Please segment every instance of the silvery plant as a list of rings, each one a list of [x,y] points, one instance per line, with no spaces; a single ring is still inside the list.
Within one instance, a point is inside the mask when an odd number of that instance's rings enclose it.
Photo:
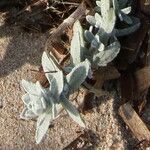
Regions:
[[[97,6],[96,9],[97,13],[95,13],[95,16],[88,15],[86,18],[89,23],[93,26],[97,27],[97,22],[98,24],[100,23],[106,25],[102,22],[105,21],[106,23],[105,19],[107,18],[114,17],[114,13],[115,13],[115,17],[118,19],[115,21],[120,22],[124,22],[124,26],[126,26],[122,28],[117,27],[114,28],[112,33],[116,36],[118,37],[120,36],[124,36],[130,34],[134,32],[139,28],[140,24],[140,20],[137,18],[129,15],[131,11],[131,5],[130,7],[131,0],[99,0],[101,1],[96,1]],[[98,15],[99,13],[100,17]],[[115,19],[111,20],[114,21],[114,20]],[[100,18],[97,18],[98,17]]]
[[[116,18],[115,12],[113,7],[111,7],[105,3],[103,3],[107,5],[101,8],[104,8],[102,9],[101,10],[101,14],[95,13],[95,16],[87,16],[87,19],[90,24],[90,26],[89,30],[87,30],[83,31],[83,29],[79,21],[75,22],[73,29],[74,33],[72,38],[70,51],[72,58],[72,64],[76,65],[77,64],[87,59],[90,61],[92,68],[93,68],[97,69],[98,67],[105,66],[110,62],[116,57],[120,50],[120,44],[116,37],[112,33],[115,26]],[[94,33],[94,28],[96,28],[96,33]]]
[[[39,82],[34,83],[24,80],[21,81],[23,87],[27,94],[23,95],[22,99],[25,105],[25,107],[23,111],[20,115],[22,119],[30,119],[37,118],[36,137],[36,142],[40,144],[40,142],[47,131],[52,121],[59,116],[60,111],[64,108],[73,120],[79,124],[80,126],[85,127],[85,124],[81,116],[76,108],[69,100],[69,95],[76,91],[84,81],[88,75],[90,68],[90,64],[88,60],[86,60],[80,63],[74,67],[68,75],[64,76],[62,71],[55,64],[51,58],[44,51],[42,58],[42,66],[48,81],[51,85],[47,88],[43,88]],[[55,71],[52,74],[51,71]]]
[[[37,118],[36,137],[36,142],[39,143],[42,139],[46,133],[51,123],[54,119],[58,117],[62,109],[65,109],[72,119],[80,125],[80,126],[85,127],[85,123],[82,118],[75,106],[69,101],[69,96],[80,88],[80,86],[87,88],[86,78],[92,78],[92,70],[101,67],[107,66],[118,54],[121,46],[116,36],[121,36],[136,30],[139,26],[139,19],[136,23],[136,19],[128,16],[131,10],[127,0],[102,0],[100,1],[96,1],[97,7],[97,11],[94,16],[87,15],[86,19],[90,25],[89,30],[83,30],[82,26],[78,20],[74,23],[73,30],[73,35],[70,48],[71,59],[70,64],[62,69],[57,61],[52,54],[44,52],[42,56],[42,64],[43,70],[48,81],[50,86],[47,88],[42,87],[39,81],[34,83],[24,80],[21,82],[26,94],[22,97],[25,107],[23,111],[20,115],[22,119],[30,119]],[[120,21],[124,22],[130,26],[123,29],[116,29],[116,22],[118,21],[118,17]]]

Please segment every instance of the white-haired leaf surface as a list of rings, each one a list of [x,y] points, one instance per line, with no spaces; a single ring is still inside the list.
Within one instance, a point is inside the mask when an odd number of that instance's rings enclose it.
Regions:
[[[82,49],[84,46],[83,31],[82,27],[78,19],[74,24],[73,29],[73,36],[72,38],[70,51],[72,58],[73,64],[75,65],[81,62],[83,58],[83,49]]]
[[[85,60],[85,61],[75,66],[72,70],[66,77],[67,82],[71,91],[70,91],[71,93],[77,90],[80,86],[85,80],[88,75],[90,68],[90,64],[88,60]]]
[[[82,127],[85,127],[85,124],[79,112],[73,104],[64,96],[63,95],[61,102],[61,103],[72,119]]]
[[[52,119],[52,114],[50,113],[44,113],[40,115],[37,120],[36,137],[35,135],[36,141],[36,143],[39,144],[46,133],[49,127],[50,123]]]
[[[43,52],[42,59],[42,65],[44,72],[57,71],[59,71],[59,69],[55,63],[54,62],[52,58],[50,58],[54,56],[48,57],[48,56],[46,52]]]

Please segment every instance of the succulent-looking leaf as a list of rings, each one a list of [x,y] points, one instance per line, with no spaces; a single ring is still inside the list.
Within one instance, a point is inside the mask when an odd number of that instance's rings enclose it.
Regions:
[[[110,45],[111,46],[106,47],[105,51],[102,51],[98,53],[95,55],[94,54],[93,60],[94,64],[97,64],[99,66],[105,66],[110,62],[116,57],[120,50],[120,45],[118,41],[115,42]]]
[[[88,60],[86,59],[85,61],[75,66],[72,70],[66,77],[67,82],[69,86],[70,91],[71,89],[70,93],[71,93],[78,89],[80,86],[85,80],[88,75],[90,67],[90,64]]]
[[[37,95],[36,85],[34,83],[24,80],[21,81],[22,86],[26,92],[30,94],[34,94]]]
[[[83,60],[83,49],[82,49],[84,46],[83,31],[82,27],[79,21],[78,20],[74,23],[73,30],[73,36],[72,38],[70,51],[72,58],[73,64],[75,65],[79,63]]]
[[[54,56],[48,57],[48,56],[46,52],[43,52],[42,59],[42,65],[44,72],[57,71],[59,71],[59,69],[55,63],[54,62],[52,58],[50,58]]]
[[[57,74],[56,72],[54,77],[53,75],[53,79],[51,81],[50,86],[50,90],[51,94],[54,98],[56,101],[57,103],[59,98],[59,97],[63,90],[64,84],[64,80],[62,71],[58,71]]]
[[[82,127],[85,127],[85,124],[80,114],[74,105],[64,96],[62,96],[61,103],[72,119],[76,122]]]
[[[49,127],[50,123],[52,119],[52,115],[49,111],[48,113],[44,113],[39,116],[37,120],[36,137],[35,135],[36,141],[38,143],[40,143],[42,139],[46,133]]]

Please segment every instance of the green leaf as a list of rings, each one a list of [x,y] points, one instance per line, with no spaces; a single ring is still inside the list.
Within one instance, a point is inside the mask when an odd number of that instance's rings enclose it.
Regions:
[[[69,101],[65,96],[63,96],[61,102],[61,103],[64,108],[68,113],[73,120],[78,123],[81,127],[85,127],[85,124],[80,114],[74,105],[70,102]]]
[[[74,23],[73,30],[73,36],[72,38],[70,51],[72,58],[73,64],[75,65],[81,62],[83,58],[83,53],[82,49],[84,46],[83,31],[82,27],[79,21],[78,20]]]
[[[85,80],[88,75],[90,67],[90,64],[88,60],[85,60],[85,61],[75,66],[72,70],[66,77],[67,82],[69,86],[70,90],[71,93],[78,89],[80,86]]]
[[[35,139],[36,137],[36,143],[39,144],[46,133],[49,127],[50,123],[52,119],[52,114],[50,113],[45,113],[43,114],[42,114],[38,117],[37,122],[36,134]]]

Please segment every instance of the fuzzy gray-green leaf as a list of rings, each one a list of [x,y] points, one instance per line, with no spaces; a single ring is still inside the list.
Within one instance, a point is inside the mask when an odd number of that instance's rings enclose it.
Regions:
[[[80,114],[74,105],[64,96],[63,95],[61,102],[61,103],[72,119],[76,122],[82,127],[85,127],[85,124]]]
[[[27,119],[32,119],[38,116],[32,112],[32,111],[25,107],[20,115],[21,120],[22,119],[29,120]]]
[[[25,80],[22,80],[21,83],[25,91],[30,94],[34,94],[37,95],[37,92],[35,83],[30,82]]]
[[[102,17],[105,17],[107,14],[110,8],[110,0],[101,0],[100,3],[101,8],[100,6],[101,10]]]
[[[86,39],[90,44],[93,40],[94,38],[95,40],[95,36],[93,35],[94,34],[89,31],[87,30],[86,29],[84,34]]]
[[[131,6],[121,9],[121,13],[122,12],[125,14],[129,14],[131,11]]]
[[[42,65],[44,72],[57,71],[59,71],[59,69],[55,63],[54,62],[52,58],[50,58],[54,56],[49,57],[46,52],[43,52],[42,59]]]
[[[52,119],[52,114],[50,113],[44,113],[40,115],[37,120],[36,137],[35,135],[36,141],[38,143],[40,143],[42,139],[46,133],[49,127],[50,123]]]
[[[95,16],[88,15],[87,14],[86,19],[92,26],[95,26],[96,22],[95,18],[93,17]]]
[[[50,87],[50,91],[52,95],[56,100],[57,102],[59,98],[59,97],[63,90],[64,84],[64,80],[62,71],[58,71],[60,72],[55,73],[55,75],[51,81]]]
[[[80,86],[85,80],[88,75],[88,73],[90,68],[90,64],[88,60],[85,60],[85,61],[75,66],[72,70],[66,77],[67,82],[69,86],[69,88],[71,93],[78,89]]]
[[[93,61],[93,62],[99,66],[105,66],[110,62],[116,57],[120,50],[120,46],[119,42],[115,41],[117,42],[112,43],[110,46],[106,47],[105,51],[102,51],[98,53],[95,55],[94,54]]]
[[[84,46],[83,31],[82,27],[79,21],[78,20],[74,23],[73,30],[73,36],[72,38],[70,51],[72,58],[73,64],[75,65],[81,62],[83,58],[83,49],[82,49]]]

